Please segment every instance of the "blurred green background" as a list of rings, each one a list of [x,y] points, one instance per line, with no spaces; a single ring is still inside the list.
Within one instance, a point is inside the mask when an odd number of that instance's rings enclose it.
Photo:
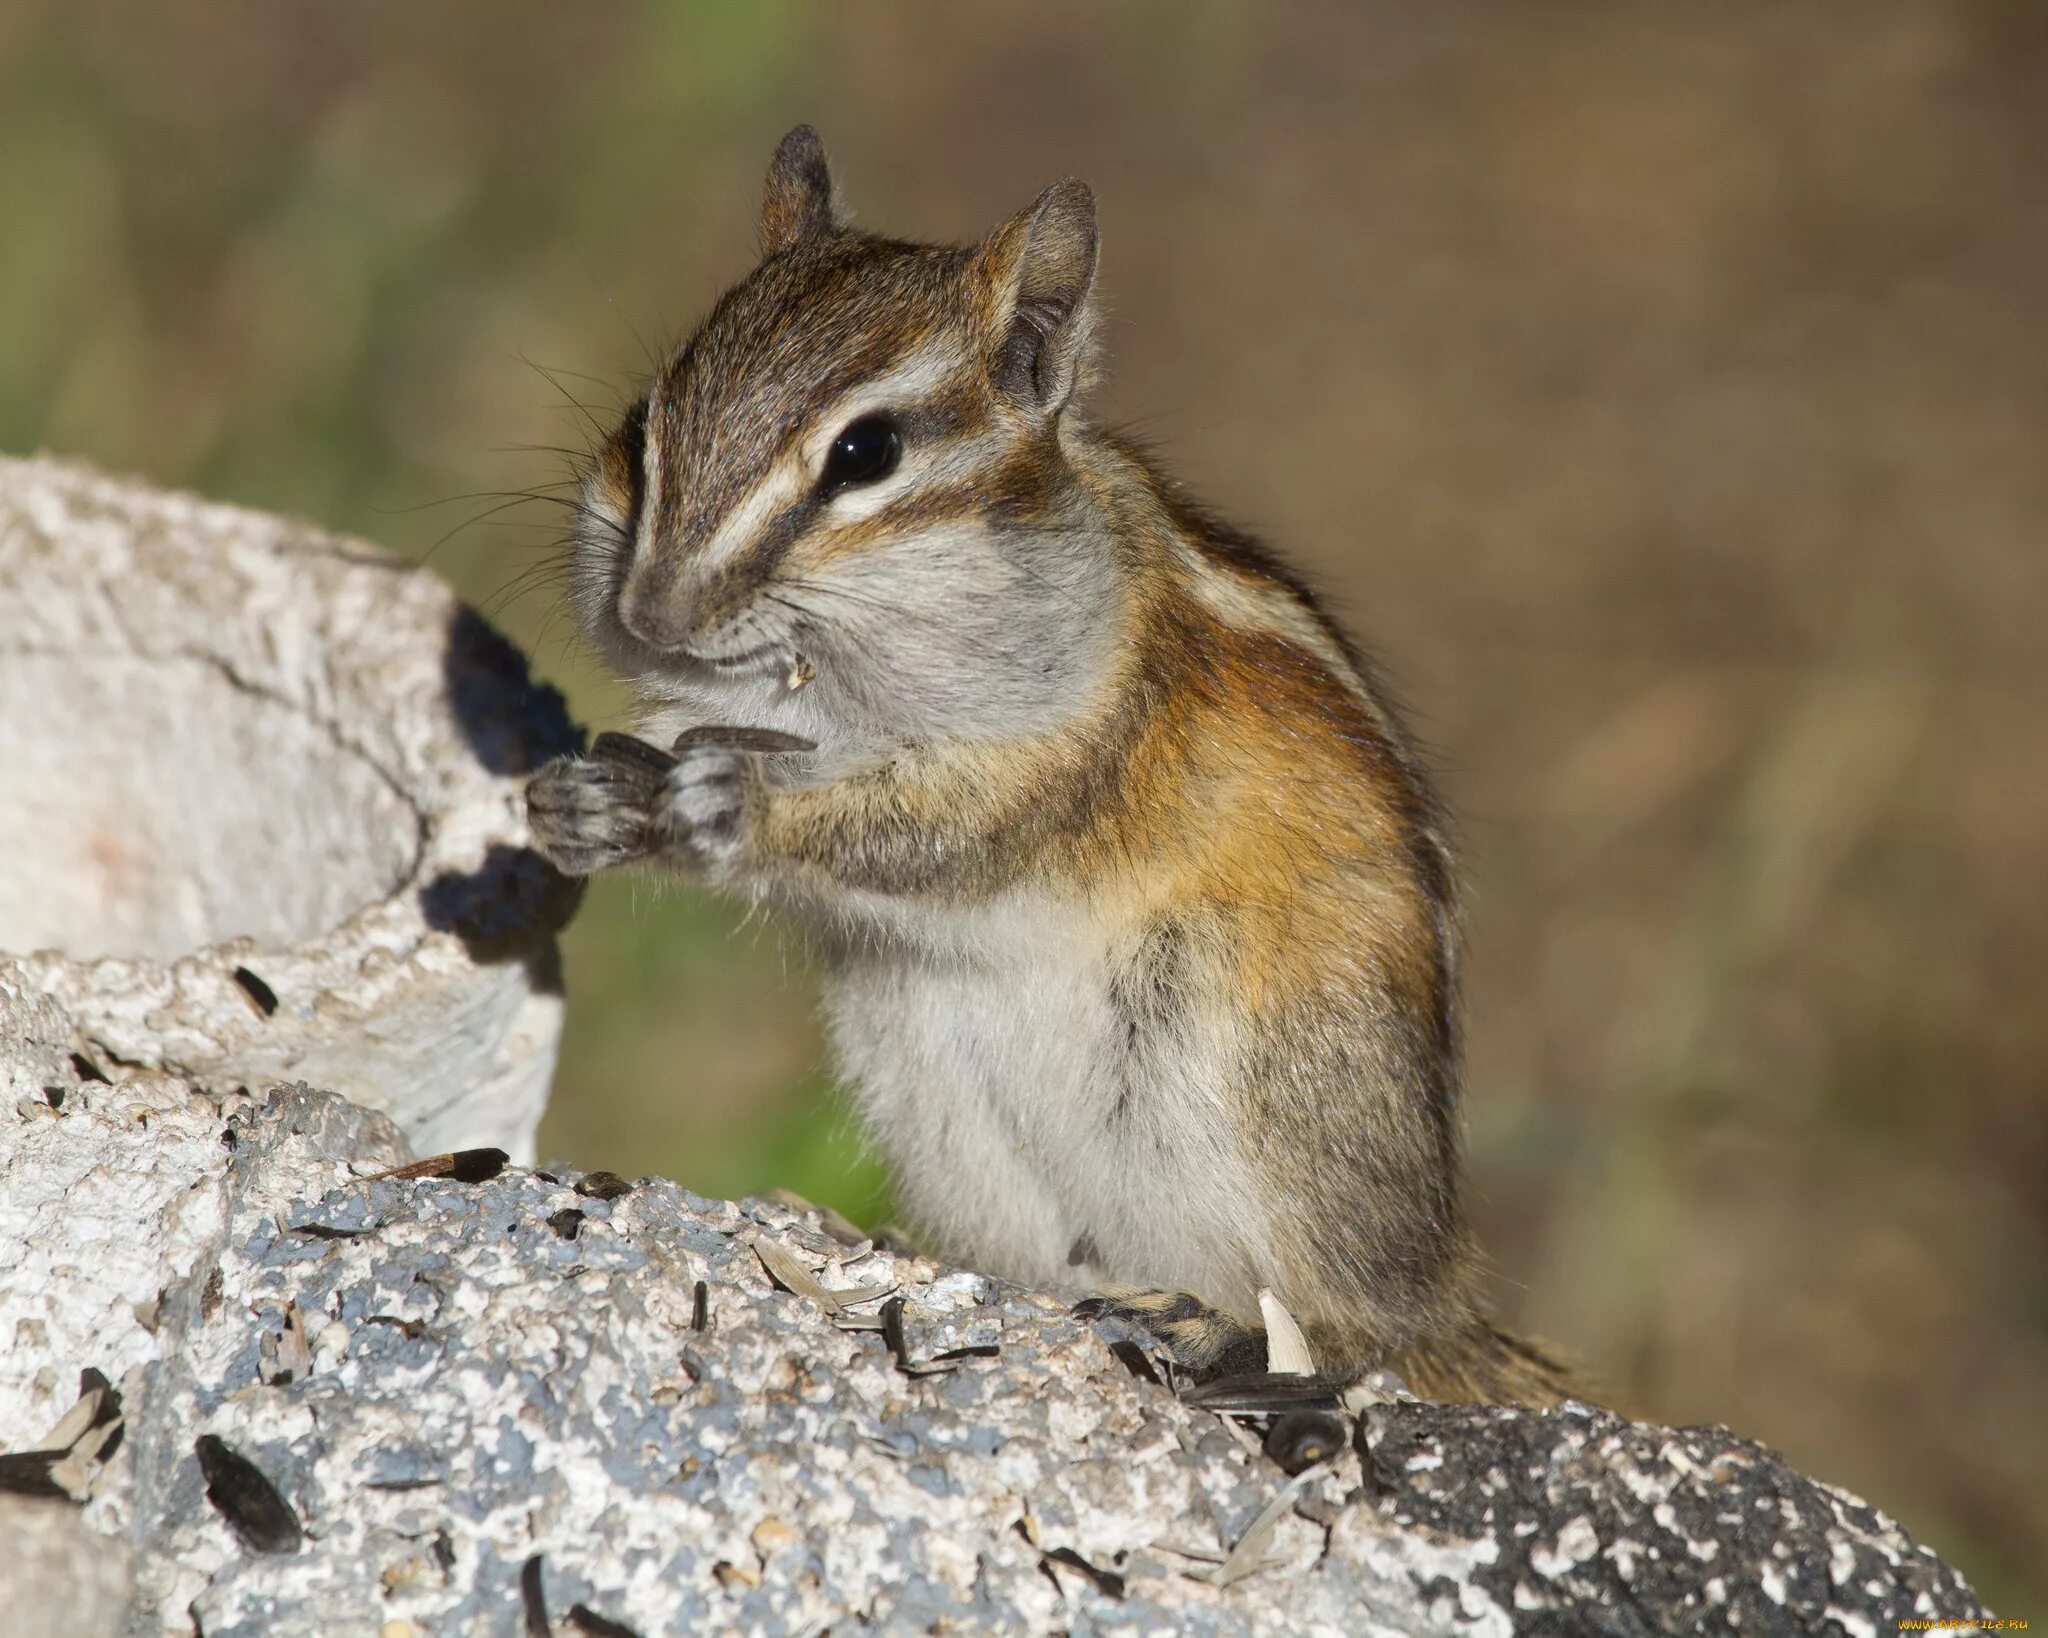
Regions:
[[[1136,423],[1197,489],[1308,564],[1385,656],[1443,763],[1469,860],[1473,1191],[1509,1315],[1575,1351],[1636,1410],[1728,1422],[1898,1513],[2016,1615],[2042,1610],[2048,1547],[2048,871],[2044,523],[2048,518],[2048,7],[2031,0],[1895,0],[1818,4],[776,6],[12,1],[0,10],[0,449],[45,448],[364,534],[433,563],[523,642],[588,722],[617,722],[624,704],[578,650],[557,598],[553,509],[528,501],[749,259],[759,176],[776,137],[799,118],[821,126],[860,218],[901,234],[970,237],[1071,172],[1103,199],[1111,414]],[[572,1011],[546,1152],[728,1194],[784,1184],[873,1222],[887,1193],[830,1090],[799,945],[681,889],[602,882],[566,941]]]

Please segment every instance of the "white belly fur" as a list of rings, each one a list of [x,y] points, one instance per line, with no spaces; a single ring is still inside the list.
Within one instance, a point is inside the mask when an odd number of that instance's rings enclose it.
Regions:
[[[1234,1030],[1213,1006],[1190,1009],[1196,1021],[1134,1058],[1107,981],[1120,943],[1080,906],[1015,902],[899,926],[843,962],[827,980],[831,1038],[873,1135],[894,1170],[902,1206],[942,1255],[1025,1282],[1086,1287],[1112,1283],[1192,1289],[1219,1306],[1256,1316],[1255,1287],[1273,1283],[1271,1242],[1225,1095],[1236,1054]],[[1077,1244],[1094,1253],[1074,1262]]]

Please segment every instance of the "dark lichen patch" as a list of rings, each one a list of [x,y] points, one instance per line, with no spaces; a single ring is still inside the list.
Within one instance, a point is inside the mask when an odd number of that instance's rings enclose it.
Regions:
[[[1896,1526],[1877,1510],[1804,1477],[1773,1452],[1716,1427],[1670,1430],[1639,1425],[1588,1405],[1538,1411],[1471,1406],[1398,1405],[1369,1412],[1366,1471],[1382,1492],[1376,1506],[1402,1524],[1498,1545],[1498,1555],[1470,1573],[1526,1631],[1660,1631],[1726,1627],[1748,1632],[1791,1633],[1845,1627],[1894,1632],[1905,1619],[1967,1619],[1985,1612],[1963,1578],[1923,1548],[1899,1557],[1879,1545],[1896,1539]],[[1883,1559],[1884,1575],[1858,1576],[1855,1567]]]

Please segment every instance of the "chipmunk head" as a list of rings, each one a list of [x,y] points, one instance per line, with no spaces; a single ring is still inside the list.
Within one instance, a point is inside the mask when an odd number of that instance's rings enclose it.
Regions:
[[[727,294],[663,368],[599,453],[585,481],[571,579],[585,628],[612,664],[649,696],[704,720],[786,729],[847,755],[946,738],[1001,738],[1042,728],[1079,705],[1118,620],[1117,561],[1070,460],[1062,429],[1090,370],[1097,240],[1094,196],[1083,183],[1062,181],[975,247],[909,245],[847,228],[818,135],[800,126],[779,145],[764,185],[761,264]]]

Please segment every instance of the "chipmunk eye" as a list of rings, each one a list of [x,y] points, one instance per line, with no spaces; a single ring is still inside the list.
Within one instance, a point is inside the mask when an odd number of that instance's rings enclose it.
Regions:
[[[828,491],[880,481],[896,468],[901,452],[901,437],[894,420],[884,414],[861,417],[844,427],[828,449],[820,482]]]

